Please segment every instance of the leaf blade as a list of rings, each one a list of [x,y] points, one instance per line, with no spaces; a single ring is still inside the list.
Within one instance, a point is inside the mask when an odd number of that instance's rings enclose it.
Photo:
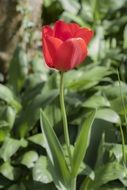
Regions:
[[[77,175],[80,165],[83,160],[85,154],[89,143],[91,130],[92,124],[94,120],[96,112],[97,111],[93,111],[86,120],[83,124],[83,126],[80,132],[76,141],[76,143],[73,155],[72,162],[72,176],[76,177],[75,176]]]
[[[58,179],[60,179],[64,185],[67,185],[70,181],[70,173],[66,162],[64,156],[62,149],[62,148],[56,135],[54,131],[50,125],[43,111],[41,109],[40,116],[41,128],[43,133],[46,144],[46,150],[50,161],[54,169],[54,172]]]

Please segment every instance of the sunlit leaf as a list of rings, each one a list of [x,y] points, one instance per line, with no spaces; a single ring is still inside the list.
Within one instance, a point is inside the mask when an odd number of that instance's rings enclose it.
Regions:
[[[35,164],[38,159],[38,154],[34,151],[29,151],[25,153],[22,158],[21,163],[22,164],[24,165],[28,168],[30,168],[34,167]]]
[[[43,111],[41,111],[40,116],[41,127],[44,137],[46,145],[46,150],[51,163],[54,171],[53,172],[52,177],[54,178],[58,178],[57,180],[58,186],[60,186],[62,185],[58,183],[64,183],[62,184],[68,186],[68,185],[70,181],[70,173],[66,162],[64,156],[62,148],[58,139],[53,129],[50,125],[48,120]],[[55,177],[54,175],[55,173]]]
[[[13,107],[16,108],[17,112],[21,107],[20,103],[16,100],[16,99],[13,93],[7,86],[0,84],[0,99],[4,101]]]
[[[46,156],[41,156],[36,163],[32,171],[33,175],[33,178],[35,181],[39,181],[46,184],[51,182],[52,180],[52,178],[49,166],[48,160]]]
[[[4,161],[8,161],[13,154],[15,154],[20,147],[26,147],[27,145],[27,141],[23,140],[25,139],[18,140],[11,138],[7,137],[4,142],[1,148],[0,149],[0,156]]]
[[[87,148],[89,144],[91,131],[93,121],[94,121],[96,111],[95,113],[95,111],[93,112],[89,115],[88,115],[86,120],[84,122],[80,132],[78,136],[76,141],[73,155],[72,164],[72,175],[75,176],[76,176],[80,167],[81,163],[82,162],[86,152]]]
[[[3,163],[0,167],[0,173],[4,176],[10,180],[14,180],[14,169],[10,164],[9,162],[7,162]]]
[[[96,109],[97,108],[105,106],[105,107],[109,107],[110,106],[110,102],[104,97],[99,95],[95,95],[91,97],[82,104],[83,107],[94,108]]]
[[[118,114],[113,110],[105,108],[104,109],[100,109],[97,111],[96,118],[102,119],[108,121],[112,123],[120,123],[120,118]]]

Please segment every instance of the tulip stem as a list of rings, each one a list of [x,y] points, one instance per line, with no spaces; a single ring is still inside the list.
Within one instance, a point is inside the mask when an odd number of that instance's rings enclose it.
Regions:
[[[68,157],[69,155],[70,167],[71,165],[71,155],[70,144],[69,133],[68,128],[67,117],[65,108],[64,97],[64,72],[61,72],[60,75],[61,79],[60,77],[60,101],[61,111],[63,122],[64,135],[65,141],[67,147]]]

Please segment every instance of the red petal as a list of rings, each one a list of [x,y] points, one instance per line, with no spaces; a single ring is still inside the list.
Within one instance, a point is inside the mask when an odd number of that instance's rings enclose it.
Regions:
[[[61,39],[63,41],[68,40],[66,39],[72,38],[71,30],[70,29],[69,24],[66,23],[60,20],[56,22],[54,28],[54,36],[57,38]]]
[[[45,60],[48,66],[51,66],[53,64],[52,59],[49,52],[45,38],[47,35],[53,35],[53,31],[51,27],[49,26],[43,26],[42,29],[42,41],[43,45],[42,43],[42,48]]]
[[[76,32],[80,29],[80,26],[78,24],[74,23],[70,23],[69,25],[68,23],[72,36],[73,37],[74,37]]]
[[[43,39],[43,51],[45,60],[47,65],[50,67],[54,68],[54,66],[55,56],[58,48],[62,43],[62,41],[56,38],[48,36],[44,36]]]
[[[50,26],[46,25],[47,26],[43,26],[42,29],[42,36],[48,35],[52,36],[53,34],[53,30]]]
[[[82,28],[80,29],[76,32],[75,37],[79,37],[85,40],[85,41],[87,45],[93,36],[93,31],[90,29],[86,28]]]
[[[75,67],[81,63],[85,58],[87,55],[87,48],[86,44],[83,39],[79,38],[73,38],[68,40],[63,43],[62,44],[58,49],[56,55],[56,57],[55,68],[61,71],[66,71],[71,69]]]

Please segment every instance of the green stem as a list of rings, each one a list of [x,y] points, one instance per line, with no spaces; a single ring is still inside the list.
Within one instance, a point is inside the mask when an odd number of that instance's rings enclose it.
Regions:
[[[71,183],[71,190],[76,190],[76,178],[74,178]]]
[[[125,166],[126,164],[126,158],[125,147],[125,143],[123,130],[120,122],[119,127],[120,125],[120,130],[122,142],[122,148],[123,160]]]
[[[125,141],[124,134],[121,123],[120,124],[120,130],[122,142],[122,147],[123,157],[123,161],[126,166],[126,159],[125,146]],[[119,71],[117,69],[118,82],[119,80],[120,94],[122,103],[125,114],[125,121],[127,125],[127,120],[125,109],[124,100],[124,99],[123,95],[122,90],[120,79]],[[127,126],[126,127],[126,134],[127,132]]]
[[[117,71],[118,79],[120,88],[120,92],[122,104],[124,111],[124,115],[126,126],[126,133],[127,131],[127,119],[126,110],[124,98],[121,85],[120,79],[120,75],[118,69]]]
[[[62,71],[60,74],[61,79],[60,77],[60,101],[61,111],[63,122],[64,135],[65,141],[67,147],[68,157],[69,155],[70,167],[71,165],[71,155],[70,144],[69,133],[68,128],[67,117],[65,108],[64,97],[64,74]]]

